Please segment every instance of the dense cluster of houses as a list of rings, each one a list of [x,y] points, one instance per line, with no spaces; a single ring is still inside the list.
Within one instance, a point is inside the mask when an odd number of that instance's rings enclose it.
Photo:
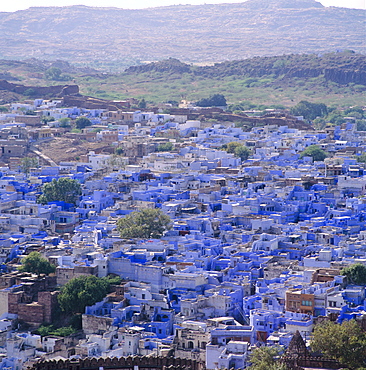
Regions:
[[[274,125],[254,128],[248,132],[233,124],[188,120],[187,116],[138,111],[130,112],[63,108],[60,101],[46,102],[38,99],[31,104],[12,104],[10,113],[0,114],[0,142],[3,156],[9,159],[9,166],[0,169],[0,369],[20,369],[38,359],[130,356],[173,356],[204,362],[207,369],[241,369],[247,367],[251,350],[260,345],[288,345],[297,330],[305,341],[309,340],[315,324],[320,320],[342,321],[354,318],[366,327],[365,286],[351,285],[340,272],[344,267],[357,262],[366,265],[366,167],[357,161],[357,156],[366,152],[366,132],[357,132],[352,122],[321,131],[305,130]],[[119,275],[124,280],[104,300],[86,308],[82,321],[83,334],[65,337],[32,335],[31,329],[51,321],[56,312],[58,287],[81,275],[104,277],[110,274]],[[113,147],[121,149],[121,155],[91,152],[80,160],[51,166],[43,165],[24,173],[19,170],[19,159],[24,156],[30,143],[51,140],[57,134],[59,118],[75,118],[81,115],[88,116],[94,124],[79,133],[87,140],[104,140]],[[116,224],[119,218],[144,208],[158,208],[171,217],[173,227],[159,240],[127,240],[120,237]],[[76,207],[58,201],[43,205],[36,203],[43,184],[62,177],[69,177],[82,183],[83,193]],[[55,275],[41,276],[18,272],[19,260],[32,251],[39,251],[57,267]],[[236,140],[251,149],[252,155],[245,161],[221,149],[222,145]],[[330,156],[320,163],[299,155],[307,146],[318,144]],[[37,127],[41,117],[18,114],[21,108],[54,117],[53,125]],[[159,145],[171,142],[175,149],[167,152],[158,151]]]

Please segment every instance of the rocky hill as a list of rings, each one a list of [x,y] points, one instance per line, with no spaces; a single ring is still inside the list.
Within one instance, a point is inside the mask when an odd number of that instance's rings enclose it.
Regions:
[[[330,81],[341,84],[355,83],[366,85],[366,56],[348,51],[339,53],[330,53],[322,55],[309,54],[297,55],[288,55],[269,57],[258,57],[235,61],[216,63],[212,66],[193,66],[183,63],[176,59],[172,58],[158,62],[154,62],[144,65],[129,67],[125,72],[129,74],[154,73],[163,73],[167,74],[180,73],[190,73],[196,76],[207,78],[215,78],[220,79],[231,76],[246,77],[257,77],[270,76],[281,80],[295,78],[307,78],[324,77],[325,81]]]
[[[230,103],[249,101],[256,104],[291,106],[302,100],[310,100],[314,102],[321,102],[334,106],[364,105],[364,94],[366,90],[366,56],[349,51],[321,54],[295,54],[269,57],[258,57],[228,62],[216,63],[211,66],[200,66],[184,63],[173,57],[157,62],[128,67],[124,73],[108,73],[91,69],[77,68],[71,64],[59,61],[50,62],[32,59],[23,61],[0,60],[0,75],[7,81],[0,81],[0,104],[21,99],[21,95],[28,98],[52,96],[68,96],[70,105],[93,106],[105,104],[104,100],[126,100],[143,97],[151,103],[174,102],[184,99],[195,101],[213,94],[224,94]],[[55,80],[47,78],[47,70],[57,67],[61,72],[60,76],[67,76],[66,81],[59,77]],[[102,99],[102,102],[90,99],[82,103],[77,95],[79,86],[81,95]]]
[[[296,53],[320,53],[342,49],[350,49],[364,53],[365,43],[364,30],[365,10],[325,7],[313,0],[249,0],[242,3],[228,4],[184,5],[132,10],[112,8],[94,8],[82,6],[60,7],[36,7],[11,13],[0,13],[0,58],[22,59],[32,57],[47,59],[63,59],[74,63],[94,65],[98,64],[108,68],[134,64],[144,60],[161,60],[171,56],[186,62],[214,62],[246,58],[254,56],[265,56]]]

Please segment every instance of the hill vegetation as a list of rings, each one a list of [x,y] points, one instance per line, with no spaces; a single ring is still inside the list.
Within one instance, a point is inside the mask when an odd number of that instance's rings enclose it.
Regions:
[[[175,104],[183,99],[197,102],[216,95],[224,96],[228,104],[238,104],[238,111],[262,106],[281,106],[292,107],[302,101],[325,104],[329,106],[363,106],[366,87],[366,56],[349,51],[334,53],[327,53],[323,55],[308,54],[298,55],[293,54],[271,57],[259,57],[229,62],[217,63],[212,66],[198,66],[187,64],[173,58],[127,68],[123,73],[107,73],[88,68],[79,68],[66,62],[58,61],[50,62],[31,59],[23,62],[15,61],[0,61],[0,74],[6,74],[9,81],[13,81],[8,90],[7,99],[4,90],[8,85],[0,82],[0,100],[3,95],[2,103],[20,98],[19,93],[28,98],[36,97],[42,91],[34,88],[38,86],[52,86],[55,91],[65,91],[62,84],[69,86],[67,90],[74,94],[78,91],[84,95],[113,100],[124,99],[133,97],[139,99],[144,105],[168,102]],[[47,72],[52,68],[59,68],[56,80],[50,79]],[[60,81],[61,76],[66,76],[68,80]],[[24,93],[32,91],[32,96]],[[19,87],[20,83],[27,86]]]

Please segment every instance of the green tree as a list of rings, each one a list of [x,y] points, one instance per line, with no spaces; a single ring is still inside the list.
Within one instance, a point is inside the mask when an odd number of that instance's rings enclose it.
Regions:
[[[342,364],[352,369],[357,369],[366,365],[366,335],[354,319],[349,321],[344,321],[341,325],[331,322],[326,322],[315,326],[311,343],[311,347],[313,351],[320,352],[327,357],[337,360]]]
[[[45,78],[49,80],[61,80],[61,74],[62,72],[60,68],[54,67],[50,67],[50,68],[46,70],[45,74]]]
[[[234,155],[238,157],[239,157],[244,161],[248,159],[251,153],[250,149],[240,143],[241,142],[233,141],[235,142],[230,142],[226,144],[225,144],[220,148],[230,153],[236,154]]]
[[[42,190],[42,195],[38,198],[38,202],[42,204],[47,204],[48,202],[59,201],[63,201],[69,203],[76,204],[78,199],[81,194],[81,187],[80,183],[76,180],[68,178],[61,178],[57,180],[54,179],[50,182],[43,185]]]
[[[49,122],[55,121],[55,118],[52,116],[45,116],[41,118],[41,121],[45,124],[47,124]]]
[[[171,220],[169,216],[165,215],[160,209],[145,209],[133,212],[125,217],[121,218],[117,221],[117,228],[122,238],[159,238],[163,235],[164,231],[168,230],[170,227]]]
[[[91,126],[92,124],[90,120],[88,118],[84,117],[78,117],[75,122],[77,130],[78,129],[83,129],[88,126]]]
[[[357,157],[357,161],[360,163],[366,163],[366,153],[365,153],[361,154],[361,155]]]
[[[163,143],[158,145],[157,150],[157,151],[162,152],[169,151],[173,150],[174,147],[172,143],[170,142],[166,142],[168,143]]]
[[[0,112],[2,113],[7,112],[10,110],[8,108],[4,106],[0,106]]]
[[[122,156],[124,153],[124,149],[121,147],[117,147],[114,152],[115,155]]]
[[[225,96],[221,94],[216,94],[212,95],[208,98],[203,98],[196,102],[196,105],[200,107],[222,106],[226,106],[227,104]]]
[[[143,98],[139,101],[138,106],[138,108],[143,109],[145,109],[147,105],[145,99]]]
[[[366,285],[366,266],[360,263],[356,263],[346,267],[342,269],[341,274],[342,275],[347,277],[348,282],[353,284],[360,285]]]
[[[21,159],[21,163],[20,168],[23,173],[28,174],[31,168],[37,168],[39,164],[38,161],[38,159],[33,157],[25,157]]]
[[[251,152],[247,147],[243,146],[240,146],[235,149],[235,155],[241,158],[242,161],[244,161],[248,159],[251,153]]]
[[[323,161],[327,156],[327,155],[319,146],[315,145],[309,145],[305,150],[300,153],[300,158],[303,158],[304,156],[308,156],[313,158],[313,161]]]
[[[253,352],[250,357],[251,366],[248,367],[249,370],[286,370],[286,366],[278,362],[280,355],[281,351],[279,347],[272,346],[274,347],[264,347],[256,348]]]
[[[85,307],[93,305],[97,302],[99,302],[109,293],[109,284],[107,279],[99,278],[90,274],[89,276],[82,276],[72,279],[64,285],[58,297],[58,301],[62,310],[67,313],[73,314],[80,313],[84,313]]]
[[[71,127],[70,118],[65,118],[67,117],[63,118],[62,118],[58,120],[58,121],[60,125],[60,127],[65,127],[63,128]]]
[[[68,336],[72,334],[76,331],[72,326],[68,326],[62,327],[55,329],[53,325],[41,325],[36,331],[37,333],[43,337],[46,336],[52,335],[64,337]]]
[[[358,132],[359,131],[366,131],[366,120],[364,119],[360,120],[362,119],[356,121],[356,123]]]
[[[296,116],[302,116],[307,120],[312,120],[318,117],[322,117],[327,115],[328,114],[328,110],[326,105],[322,103],[313,103],[306,101],[300,101],[298,104],[290,109],[291,114],[295,115]]]
[[[347,116],[354,116],[355,113],[358,113],[358,116],[361,118],[365,117],[365,113],[363,108],[360,106],[356,106],[349,108],[344,111],[344,114]]]
[[[50,273],[54,273],[56,269],[56,267],[49,262],[46,258],[42,257],[40,253],[38,252],[31,252],[29,255],[22,259],[22,262],[21,260],[22,265],[19,269],[20,271],[25,272],[29,272],[38,274],[44,274],[49,275]]]
[[[223,145],[221,148],[229,153],[235,153],[235,150],[239,147],[243,145],[236,141],[234,141]]]

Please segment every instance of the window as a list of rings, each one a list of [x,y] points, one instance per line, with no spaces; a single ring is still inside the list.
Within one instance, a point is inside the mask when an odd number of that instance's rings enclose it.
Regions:
[[[302,303],[303,306],[312,306],[312,302],[311,301],[303,300]]]

